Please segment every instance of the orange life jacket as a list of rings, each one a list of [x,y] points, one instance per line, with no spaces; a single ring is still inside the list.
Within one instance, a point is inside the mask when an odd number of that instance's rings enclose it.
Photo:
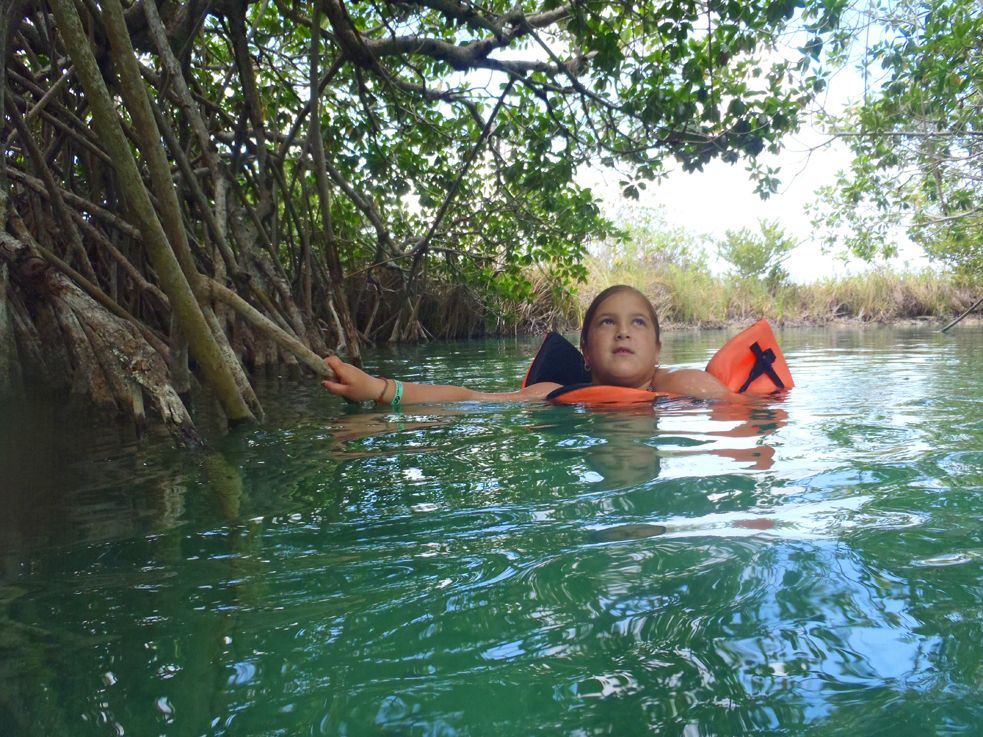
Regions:
[[[767,321],[762,319],[728,341],[708,362],[706,371],[717,378],[733,392],[761,395],[792,388],[794,384],[789,368]]]
[[[557,383],[563,385],[548,395],[546,400],[558,404],[624,405],[652,402],[669,394],[662,392],[651,392],[632,388],[592,384],[590,374],[585,368],[583,357],[579,350],[557,332],[552,330],[546,337],[525,375],[522,387],[544,382]],[[766,320],[761,320],[728,341],[711,359],[706,368],[707,372],[719,379],[732,391],[739,393],[766,394],[794,386],[790,372],[772,331]]]

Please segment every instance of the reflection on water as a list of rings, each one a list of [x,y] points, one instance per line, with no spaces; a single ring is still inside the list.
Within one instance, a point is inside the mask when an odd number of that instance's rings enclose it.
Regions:
[[[615,734],[973,734],[983,713],[975,694],[983,661],[983,525],[983,390],[974,367],[980,328],[966,328],[949,337],[919,330],[795,331],[780,335],[798,386],[784,398],[745,405],[684,401],[626,411],[591,411],[575,407],[483,405],[408,407],[399,413],[345,407],[309,384],[273,380],[260,387],[270,417],[266,425],[219,436],[198,456],[172,450],[166,437],[138,443],[125,428],[83,426],[54,405],[0,410],[0,734],[332,735]],[[488,342],[378,352],[372,369],[386,375],[504,389],[518,384],[536,345]],[[666,354],[684,365],[703,365],[724,335],[667,335]],[[202,427],[216,427],[204,402],[198,409]]]

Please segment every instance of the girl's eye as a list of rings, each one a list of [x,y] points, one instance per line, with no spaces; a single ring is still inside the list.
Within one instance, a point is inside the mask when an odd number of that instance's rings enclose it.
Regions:
[[[600,320],[599,324],[602,325],[606,325],[613,324],[613,319],[609,317],[605,317]]]
[[[639,325],[643,327],[647,326],[647,321],[643,318],[635,318],[634,323],[634,324]]]

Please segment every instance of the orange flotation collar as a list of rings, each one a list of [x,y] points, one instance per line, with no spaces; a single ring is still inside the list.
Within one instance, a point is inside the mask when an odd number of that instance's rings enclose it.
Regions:
[[[578,384],[569,386],[560,387],[547,395],[546,401],[556,404],[618,405],[650,404],[659,399],[669,397],[669,393],[661,392],[653,392],[632,388],[606,385],[584,384]]]
[[[523,388],[541,382],[559,383],[563,385],[546,396],[546,401],[558,404],[626,405],[652,402],[671,395],[663,392],[652,392],[624,387],[592,384],[590,374],[585,368],[583,357],[579,350],[557,332],[552,330],[545,338],[522,383]],[[768,322],[761,320],[728,341],[711,359],[705,370],[722,381],[731,391],[759,395],[792,388],[794,384],[786,362]]]

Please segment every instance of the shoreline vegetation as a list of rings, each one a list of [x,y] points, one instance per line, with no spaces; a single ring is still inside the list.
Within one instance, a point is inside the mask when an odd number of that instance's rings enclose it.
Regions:
[[[594,262],[587,282],[574,292],[560,292],[543,280],[536,287],[536,298],[521,309],[513,329],[516,334],[540,334],[555,326],[562,331],[578,331],[583,313],[594,296],[610,284],[626,283],[645,293],[654,303],[664,330],[717,329],[748,325],[762,318],[779,327],[808,327],[833,325],[916,324],[944,323],[958,316],[983,296],[983,286],[973,279],[929,269],[912,271],[881,267],[855,275],[827,278],[808,284],[783,283],[774,289],[765,283],[737,279],[731,276],[673,270],[646,269],[628,265],[606,270]],[[967,316],[966,323],[982,319],[977,311]]]
[[[420,334],[400,342],[542,335],[554,328],[563,333],[578,333],[587,306],[605,287],[621,282],[638,288],[654,302],[664,331],[741,329],[764,317],[775,327],[860,326],[943,324],[970,308],[983,294],[983,285],[971,278],[927,269],[918,271],[902,270],[884,266],[860,274],[819,280],[811,284],[773,283],[660,263],[602,257],[587,259],[588,278],[574,289],[566,288],[540,271],[528,271],[532,291],[523,302],[484,302],[464,285],[434,284],[417,304]],[[70,386],[52,381],[49,373],[37,371],[46,364],[42,355],[59,346],[55,340],[26,351],[16,343],[7,346],[7,360],[15,358],[19,382],[0,387],[0,397],[60,396],[95,423],[114,418],[126,424],[130,415],[87,391],[90,387],[76,383]],[[286,375],[296,379],[304,375],[303,367],[273,351],[267,360],[241,364],[250,377]],[[135,413],[137,436],[145,434],[148,420],[141,404]],[[983,320],[983,311],[975,310],[963,323],[978,326]],[[179,445],[199,445],[195,442],[177,439]],[[80,369],[94,372],[94,362]],[[188,378],[201,389],[203,382]],[[186,392],[176,401],[188,401]],[[92,373],[89,380],[95,381],[100,375]],[[162,422],[155,415],[149,423]]]
[[[661,276],[657,274],[621,275],[624,282],[635,286],[658,300],[659,318],[667,329],[717,329],[735,325],[746,325],[763,318],[779,327],[809,327],[836,324],[862,325],[886,323],[916,323],[945,322],[965,312],[983,295],[983,286],[970,279],[931,270],[907,271],[881,266],[865,273],[822,279],[809,284],[784,284],[772,292],[765,284],[741,282],[727,276],[695,278],[691,275]],[[589,304],[594,288],[582,288],[575,297],[581,305]]]
[[[779,327],[897,323],[947,322],[969,310],[983,295],[983,283],[978,272],[928,268],[914,270],[884,262],[857,273],[819,279],[807,284],[794,283],[784,265],[799,245],[777,221],[759,220],[757,229],[728,230],[718,239],[668,222],[664,208],[624,203],[613,218],[617,233],[592,245],[583,265],[587,276],[576,289],[563,289],[556,280],[531,269],[525,272],[534,292],[524,305],[513,306],[516,333],[542,333],[551,326],[576,331],[591,300],[610,284],[628,284],[649,297],[666,329],[715,329],[748,325],[762,318]],[[715,258],[719,268],[710,269],[711,257]]]

